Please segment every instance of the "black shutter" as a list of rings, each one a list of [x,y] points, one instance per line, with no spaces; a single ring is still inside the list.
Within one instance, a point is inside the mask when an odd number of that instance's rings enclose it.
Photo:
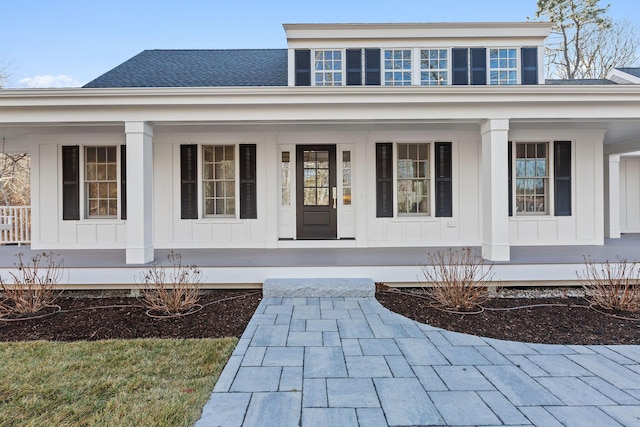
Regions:
[[[521,83],[524,85],[533,85],[538,84],[538,73],[537,60],[538,62],[537,47],[531,48],[522,48],[521,51],[522,63],[521,70],[522,68]]]
[[[197,145],[193,144],[180,146],[181,183],[181,219],[198,219],[197,177]]]
[[[487,81],[486,76],[486,48],[473,48],[470,50],[471,62],[471,85],[486,85]]]
[[[257,195],[256,172],[256,144],[240,144],[239,149],[240,168],[239,173],[240,201],[240,219],[253,219],[257,218]]]
[[[556,141],[554,144],[554,167],[555,189],[555,216],[571,216],[571,142],[567,141]]]
[[[512,143],[510,140],[508,143],[508,163],[507,167],[508,173],[508,215],[513,217],[513,158],[512,160],[513,152]]]
[[[365,85],[381,85],[381,74],[380,69],[381,65],[380,60],[380,49],[365,49]]]
[[[362,85],[362,49],[346,49],[346,59],[347,79],[346,81],[347,85]]]
[[[295,86],[311,86],[311,50],[295,50]]]
[[[62,146],[62,164],[63,186],[62,194],[63,210],[63,220],[80,220],[79,188],[80,183],[79,178],[79,154],[80,146]]]
[[[455,85],[468,85],[468,48],[452,48],[452,69],[453,73],[452,84]]]
[[[435,217],[452,217],[452,144],[449,142],[435,142],[435,202],[436,200],[435,213]]]
[[[376,143],[376,185],[377,217],[393,217],[393,143]]]
[[[120,166],[121,170],[120,177],[121,182],[120,189],[121,211],[121,219],[126,221],[127,217],[127,207],[126,174],[126,145],[120,145]]]

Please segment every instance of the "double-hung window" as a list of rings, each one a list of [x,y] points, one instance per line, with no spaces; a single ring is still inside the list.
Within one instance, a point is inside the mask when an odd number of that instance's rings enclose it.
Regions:
[[[314,60],[315,86],[339,86],[343,84],[343,52],[340,50],[316,50],[314,53]]]
[[[448,49],[422,49],[420,52],[420,81],[421,85],[448,85]]]
[[[430,186],[429,147],[429,143],[414,143],[410,144],[397,144],[397,210],[399,215],[430,215]]]
[[[197,219],[201,217],[220,218],[237,218],[244,219],[257,218],[257,211],[256,150],[256,144],[222,145],[207,145],[188,144],[180,146],[180,161],[181,219]],[[197,162],[200,155],[202,156],[201,164]],[[201,188],[198,181],[201,177]]]
[[[516,165],[515,169],[516,173],[515,181],[516,201],[516,214],[549,214],[549,172],[548,143],[516,143]]]
[[[501,48],[499,49],[490,49],[489,57],[489,80],[491,85],[513,85],[517,84],[518,69],[517,64],[517,49],[513,48]]]
[[[412,84],[412,53],[411,49],[388,49],[384,51],[383,66],[384,64],[384,85],[399,85],[403,86]]]
[[[231,145],[218,145],[214,146],[202,146],[203,158],[203,186],[204,216],[235,216],[236,196],[236,183],[235,146]]]
[[[118,210],[118,183],[116,146],[104,146],[96,147],[90,146],[85,148],[85,174],[86,216],[89,218],[117,218]]]

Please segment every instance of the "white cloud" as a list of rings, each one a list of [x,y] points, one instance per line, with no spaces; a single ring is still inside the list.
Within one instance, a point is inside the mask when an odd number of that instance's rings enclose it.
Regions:
[[[18,81],[25,87],[30,88],[45,88],[68,87],[79,87],[81,83],[71,76],[62,74],[57,76],[51,75],[42,75],[23,78]]]

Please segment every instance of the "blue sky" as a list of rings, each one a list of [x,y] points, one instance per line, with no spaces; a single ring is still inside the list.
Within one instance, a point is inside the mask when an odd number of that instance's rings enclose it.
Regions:
[[[287,45],[281,23],[359,22],[445,22],[468,21],[522,21],[535,16],[536,0],[406,0],[395,2],[376,0],[363,1],[245,0],[0,0],[0,41],[0,69],[5,67],[10,76],[5,87],[37,87],[78,86],[84,84],[145,49],[283,48]],[[628,19],[640,27],[640,0],[611,0],[610,16],[616,19]]]

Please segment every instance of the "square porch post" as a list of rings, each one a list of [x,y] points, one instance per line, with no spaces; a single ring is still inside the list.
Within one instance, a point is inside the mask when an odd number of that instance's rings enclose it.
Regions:
[[[620,155],[609,155],[608,160],[605,164],[605,184],[608,180],[608,184],[605,188],[605,205],[606,237],[611,238],[621,238],[620,219],[621,215],[620,208]]]
[[[508,142],[509,120],[503,119],[491,119],[485,121],[481,124],[482,154],[481,166],[482,170],[482,258],[493,261],[510,261],[508,206]]]
[[[144,264],[154,261],[154,253],[152,229],[153,216],[152,203],[153,179],[152,143],[153,133],[152,126],[145,122],[125,122],[127,164],[126,165],[127,183],[127,223],[126,264]]]

